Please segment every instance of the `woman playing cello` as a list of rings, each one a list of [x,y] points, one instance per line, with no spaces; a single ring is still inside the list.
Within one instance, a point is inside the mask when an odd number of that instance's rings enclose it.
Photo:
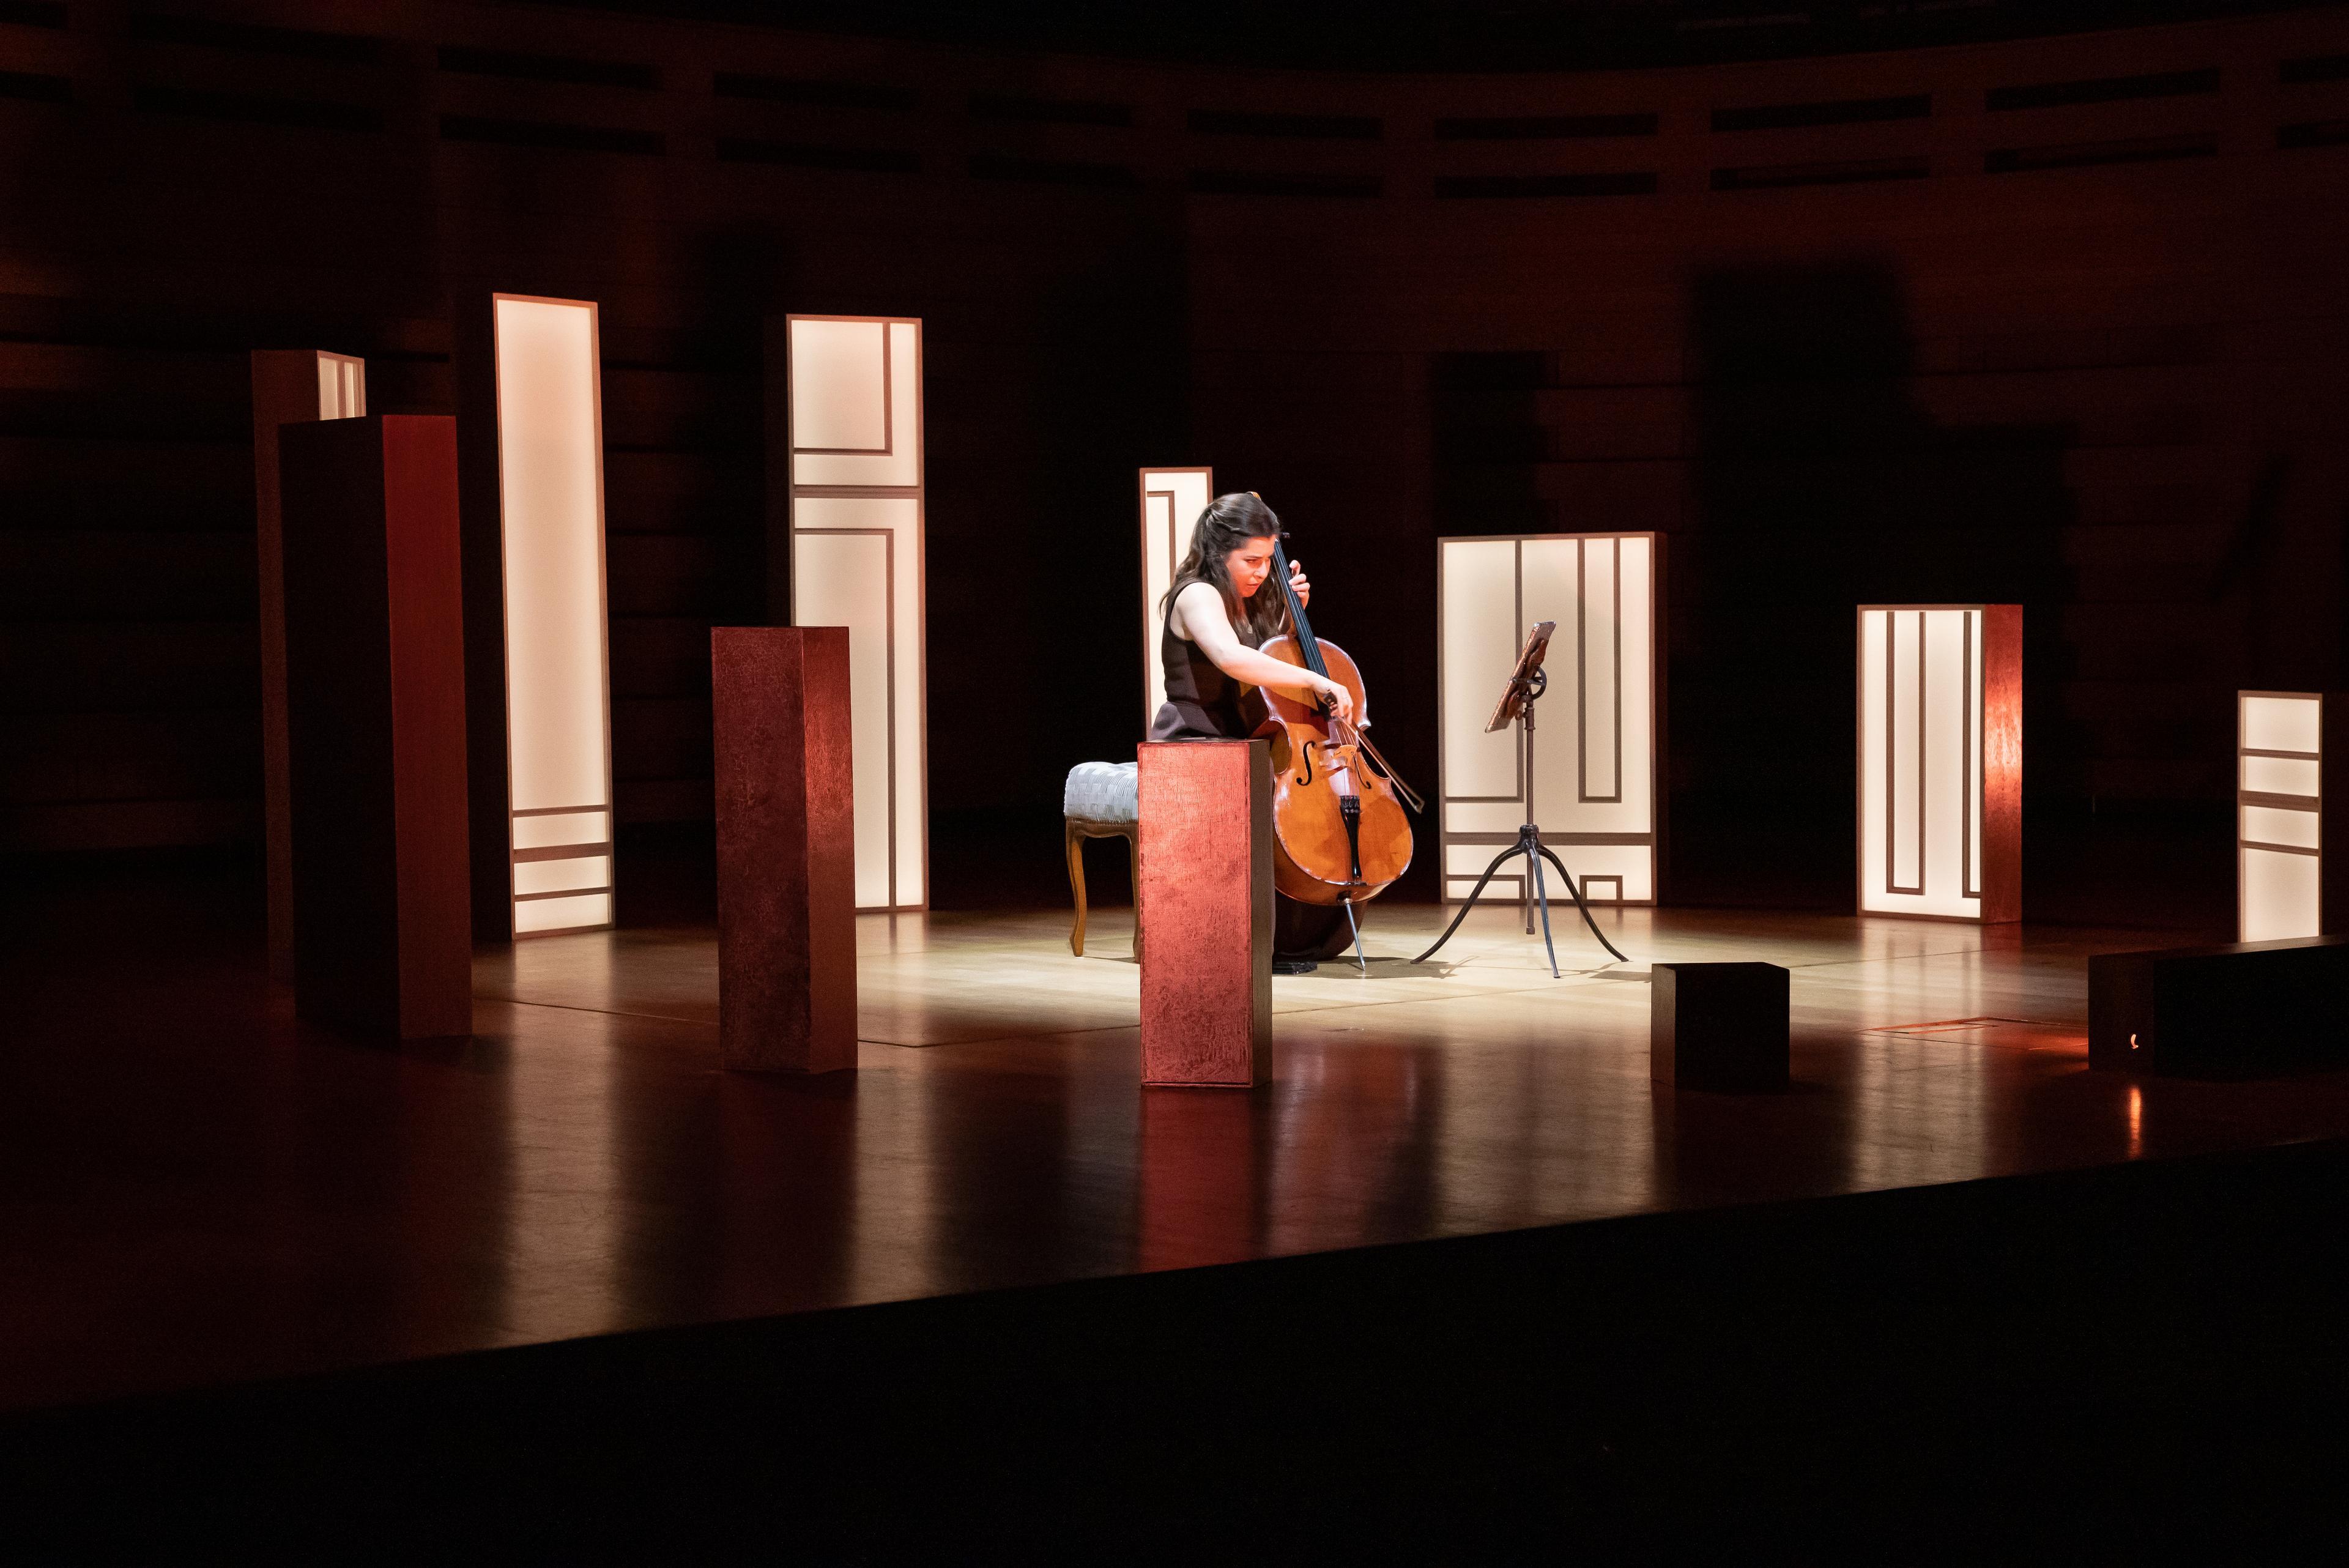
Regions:
[[[1349,913],[1381,890],[1410,861],[1410,835],[1388,782],[1360,774],[1360,753],[1371,751],[1364,736],[1360,675],[1339,649],[1315,638],[1303,616],[1311,587],[1299,564],[1287,562],[1287,584],[1270,582],[1283,564],[1278,520],[1255,493],[1221,496],[1203,513],[1164,601],[1160,656],[1167,700],[1151,726],[1150,740],[1272,738],[1275,767],[1275,955],[1277,967],[1297,973],[1341,950],[1356,926]]]
[[[1340,682],[1257,651],[1264,642],[1287,628],[1286,599],[1278,592],[1260,593],[1269,576],[1279,524],[1274,514],[1252,493],[1219,496],[1200,516],[1164,602],[1160,657],[1167,699],[1151,727],[1149,740],[1251,738],[1269,719],[1257,688],[1268,685],[1337,703],[1341,716],[1352,717],[1350,694]],[[1300,563],[1292,562],[1289,580],[1301,602],[1309,602],[1310,587]]]

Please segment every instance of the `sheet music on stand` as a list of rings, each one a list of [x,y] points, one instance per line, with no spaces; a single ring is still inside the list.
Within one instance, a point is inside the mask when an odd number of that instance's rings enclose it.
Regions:
[[[1547,686],[1547,677],[1543,670],[1547,648],[1557,623],[1554,621],[1541,621],[1531,628],[1503,694],[1486,727],[1486,733],[1502,732],[1525,714],[1530,702],[1540,695],[1540,689]]]

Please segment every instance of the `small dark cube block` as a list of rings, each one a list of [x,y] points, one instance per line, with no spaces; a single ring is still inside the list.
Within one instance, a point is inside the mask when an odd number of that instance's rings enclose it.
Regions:
[[[1757,962],[1708,962],[1652,965],[1651,1058],[1653,1082],[1692,1089],[1745,1091],[1783,1089],[1789,1076],[1790,971],[1780,966]]]
[[[2089,961],[2091,1067],[2191,1077],[2243,1077],[2349,1065],[2349,937],[2322,937],[2092,956]]]

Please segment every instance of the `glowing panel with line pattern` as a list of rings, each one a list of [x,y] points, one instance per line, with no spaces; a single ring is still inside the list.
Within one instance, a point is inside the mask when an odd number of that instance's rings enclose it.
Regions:
[[[908,909],[926,906],[926,661],[921,323],[913,318],[792,316],[785,320],[789,425],[792,625],[845,627],[849,632],[856,905],[861,909]]]
[[[1160,649],[1164,622],[1162,601],[1171,586],[1175,567],[1188,548],[1194,524],[1214,497],[1212,468],[1146,468],[1140,471],[1143,648],[1143,731],[1145,734],[1165,700]]]
[[[517,937],[605,928],[615,922],[605,530],[597,308],[594,302],[500,295],[493,301],[507,721],[506,731],[513,931]]]
[[[1858,909],[1864,913],[1905,915],[1993,923],[2020,919],[2021,607],[2011,605],[1861,607],[1857,612]]]
[[[2349,743],[2349,694],[2246,691],[2238,693],[2238,835],[2239,940],[2261,941],[2338,934],[2349,929],[2349,870],[2332,851],[2324,818],[2349,808],[2328,774]]]
[[[1661,540],[1651,534],[1462,536],[1438,540],[1439,673],[1443,898],[1465,900],[1485,868],[1529,817],[1593,903],[1651,904],[1657,899],[1661,705],[1656,642]],[[1528,628],[1543,619],[1557,622],[1545,665],[1550,682],[1537,708],[1530,771],[1524,735],[1517,728],[1489,733],[1485,727]],[[1493,886],[1523,898],[1526,885],[1513,862]]]

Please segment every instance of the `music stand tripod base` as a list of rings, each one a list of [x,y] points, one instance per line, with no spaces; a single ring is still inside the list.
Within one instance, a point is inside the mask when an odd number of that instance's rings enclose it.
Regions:
[[[1553,978],[1561,978],[1552,939],[1542,864],[1546,859],[1566,885],[1593,937],[1619,961],[1629,961],[1597,926],[1577,884],[1553,852],[1541,843],[1537,825],[1523,824],[1517,843],[1502,851],[1487,867],[1466,902],[1433,944],[1412,961],[1414,964],[1425,961],[1444,946],[1479,900],[1492,878],[1503,865],[1516,856],[1526,857],[1539,914],[1541,931]]]
[[[1516,842],[1495,857],[1479,879],[1469,898],[1435,942],[1411,962],[1423,963],[1444,947],[1477,903],[1500,867],[1515,857],[1523,856],[1540,917],[1541,931],[1553,978],[1561,978],[1552,939],[1542,866],[1545,859],[1564,882],[1595,940],[1619,961],[1630,961],[1599,929],[1578,885],[1554,853],[1542,844],[1538,826],[1528,821],[1520,826]],[[1534,705],[1546,690],[1547,676],[1541,665],[1555,622],[1542,622],[1531,631],[1488,731],[1502,729],[1513,718],[1524,730],[1526,799],[1530,812],[1534,799]]]

